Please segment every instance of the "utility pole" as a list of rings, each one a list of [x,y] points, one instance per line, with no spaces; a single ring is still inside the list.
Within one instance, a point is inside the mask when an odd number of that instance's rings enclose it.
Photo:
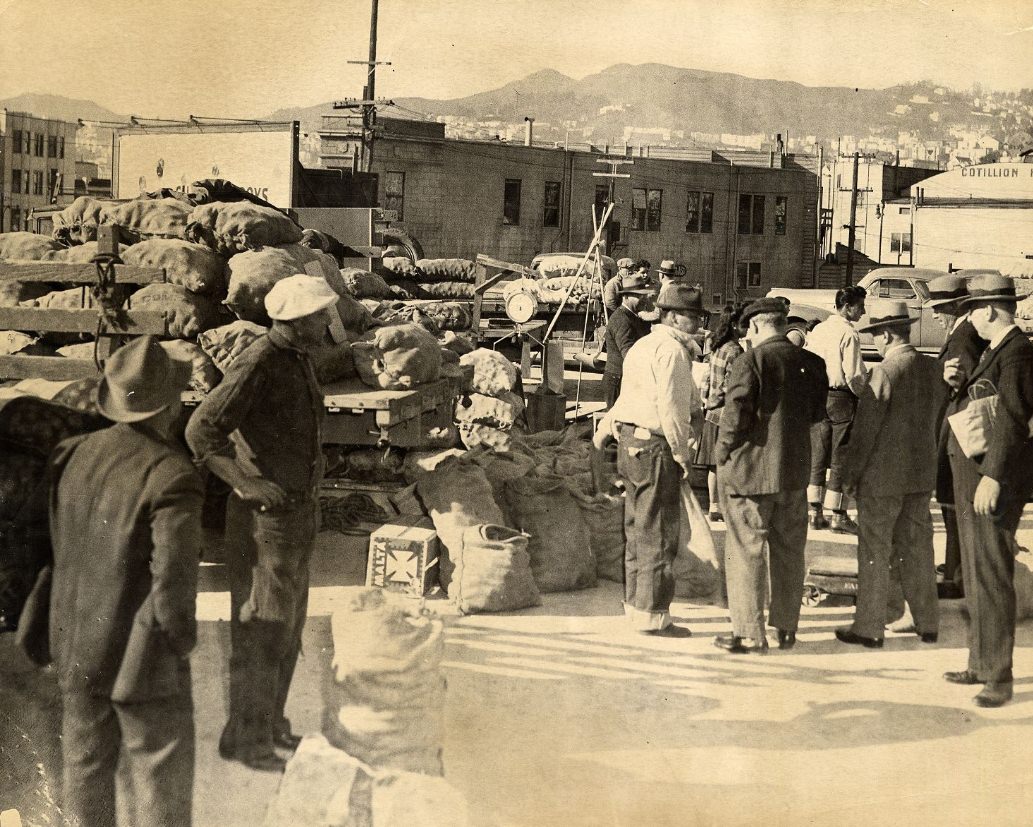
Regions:
[[[604,157],[596,159],[596,163],[602,163],[610,165],[610,172],[606,173],[592,172],[593,177],[608,179],[608,203],[615,209],[615,183],[617,178],[630,179],[630,174],[616,172],[621,165],[633,165],[635,161],[625,158]],[[608,227],[606,239],[606,254],[611,254],[619,239],[613,238],[612,227]],[[607,211],[607,215],[612,214],[612,209]]]
[[[853,285],[853,268],[854,248],[856,232],[856,213],[858,189],[858,177],[859,153],[855,150],[853,157],[850,214],[850,221],[848,227],[848,245],[846,267],[846,279],[849,285]]]
[[[333,103],[333,109],[360,109],[362,124],[362,149],[360,166],[364,172],[370,172],[372,168],[372,160],[376,121],[376,101],[375,97],[376,69],[377,65],[391,65],[390,61],[377,61],[378,0],[372,0],[371,13],[369,55],[367,61],[346,61],[350,64],[363,65],[367,67],[366,81],[363,87],[363,95],[360,101],[349,99]]]

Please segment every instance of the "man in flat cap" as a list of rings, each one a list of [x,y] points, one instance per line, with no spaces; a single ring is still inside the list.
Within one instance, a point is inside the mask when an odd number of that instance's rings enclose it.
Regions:
[[[882,647],[891,585],[890,568],[896,568],[920,641],[933,644],[938,638],[938,612],[932,526],[929,506],[936,479],[937,427],[946,393],[939,362],[918,352],[910,342],[910,327],[916,322],[904,302],[876,298],[868,309],[869,322],[858,331],[871,333],[882,361],[873,367],[867,387],[862,391],[844,456],[843,475],[844,489],[855,494],[859,516],[858,563],[858,590],[854,623],[849,627],[835,630],[839,641],[874,648]]]
[[[657,295],[647,280],[638,275],[628,275],[623,278],[619,292],[621,304],[610,317],[606,327],[605,337],[606,363],[603,376],[603,384],[607,408],[612,407],[620,393],[624,360],[633,345],[650,332],[650,323],[639,317],[639,310],[649,310],[650,297]]]
[[[120,804],[136,824],[190,825],[194,773],[194,729],[189,655],[196,642],[195,606],[201,541],[202,481],[189,456],[172,435],[191,372],[191,364],[173,360],[152,336],[143,336],[119,349],[107,361],[98,392],[97,410],[114,424],[110,428],[60,443],[51,460],[50,526],[54,560],[50,610],[50,644],[63,697],[62,744],[64,772],[63,811],[74,827],[115,827],[116,817],[116,769],[122,760],[130,798]]]
[[[690,473],[703,421],[702,402],[692,376],[692,362],[698,359],[699,349],[692,336],[697,332],[704,312],[700,292],[682,285],[668,285],[662,289],[656,301],[661,317],[650,333],[633,345],[625,361],[625,372],[619,398],[600,423],[593,441],[600,450],[612,437],[618,440],[618,471],[625,483],[626,498],[625,507],[625,612],[635,630],[659,636],[688,637],[689,629],[672,625],[669,610],[674,594],[673,562],[678,549],[681,514],[681,479]]]
[[[795,644],[802,597],[808,514],[806,492],[810,467],[810,428],[824,416],[827,386],[821,358],[790,343],[786,336],[786,304],[778,298],[760,298],[744,308],[741,318],[752,346],[731,364],[716,446],[718,482],[727,526],[726,571],[732,635],[715,637],[714,645],[734,653],[765,653],[768,648],[764,619],[767,574],[770,562],[770,624],[776,628],[780,648],[789,649]]]
[[[617,261],[617,273],[605,283],[603,291],[603,303],[609,315],[614,313],[620,305],[620,290],[622,279],[631,274],[635,263],[633,259],[624,257]]]
[[[985,686],[973,699],[980,707],[998,707],[1012,699],[1012,658],[1015,638],[1016,604],[1014,585],[1015,533],[1025,504],[1033,491],[1033,441],[1030,437],[1030,422],[1033,417],[1033,345],[1014,323],[1017,298],[1013,280],[994,272],[972,278],[968,284],[969,297],[964,302],[971,324],[988,346],[970,375],[962,375],[960,366],[951,359],[944,367],[944,380],[959,390],[948,407],[948,417],[973,405],[975,396],[997,395],[996,417],[986,436],[986,449],[972,457],[967,456],[951,423],[947,449],[953,477],[966,599],[969,612],[969,658],[966,670],[945,673],[944,678],[953,683]]]
[[[234,359],[223,380],[202,402],[188,424],[186,437],[198,461],[232,488],[226,515],[226,544],[232,608],[229,719],[219,740],[220,755],[259,770],[282,771],[286,760],[274,749],[292,750],[301,739],[291,733],[284,709],[305,622],[308,593],[308,568],[317,529],[318,509],[317,491],[323,472],[320,430],[324,400],[308,352],[322,341],[338,296],[322,278],[296,274],[277,283],[264,301],[273,328]]]
[[[934,317],[944,330],[946,338],[937,356],[942,371],[948,361],[956,360],[960,375],[968,376],[973,372],[986,345],[969,321],[967,311],[963,304],[968,295],[966,277],[961,273],[947,275],[931,280],[927,285],[930,295],[928,303]],[[949,428],[945,418],[947,404],[958,390],[948,385],[948,397],[941,412],[938,433],[938,458],[936,498],[941,508],[946,538],[946,547],[943,582],[939,587],[940,597],[957,598],[963,596],[963,578],[961,570],[960,544],[953,492],[953,483],[947,451]]]

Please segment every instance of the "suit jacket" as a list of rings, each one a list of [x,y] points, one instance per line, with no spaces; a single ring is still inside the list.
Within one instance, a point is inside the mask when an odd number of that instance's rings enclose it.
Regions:
[[[1033,415],[1033,345],[1021,331],[1016,328],[1009,332],[997,347],[988,349],[948,407],[948,415],[966,408],[970,402],[968,392],[970,387],[980,381],[992,383],[999,396],[998,412],[986,454],[977,462],[980,474],[990,477],[1002,485],[1002,496],[1009,500],[1028,498],[1033,489],[1033,442],[1029,435],[1029,423]]]
[[[651,325],[623,306],[619,306],[611,315],[606,327],[605,336],[606,364],[604,370],[606,374],[619,377],[623,376],[623,366],[626,355],[637,341],[649,334]]]
[[[120,702],[141,701],[190,691],[190,676],[186,656],[196,643],[195,604],[201,537],[202,482],[186,451],[139,425],[118,424],[108,429],[61,443],[53,456],[50,519],[54,560],[50,610],[50,644],[62,689],[109,697]]]
[[[946,361],[953,358],[958,358],[960,367],[966,376],[970,376],[978,364],[982,353],[987,346],[987,342],[979,337],[971,323],[966,317],[946,338],[937,358],[942,368]],[[937,500],[941,503],[953,503],[953,485],[949,459],[947,453],[947,444],[949,433],[949,426],[946,420],[947,406],[956,393],[950,386],[946,386],[947,391],[940,414],[938,430],[938,468],[936,490]]]
[[[911,344],[891,349],[883,361],[872,368],[869,385],[861,394],[849,436],[843,472],[846,490],[856,490],[859,496],[890,495],[930,492],[935,488],[937,472],[937,428],[947,389],[942,377],[942,369],[938,361],[918,353]]]
[[[733,495],[761,495],[801,489],[807,487],[810,471],[810,427],[824,417],[828,387],[824,361],[818,356],[795,346],[783,334],[766,340],[735,359],[731,366],[716,445],[716,457],[722,486]]]

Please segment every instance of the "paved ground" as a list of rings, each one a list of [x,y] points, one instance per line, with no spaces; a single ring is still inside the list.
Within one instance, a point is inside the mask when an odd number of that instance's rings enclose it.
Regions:
[[[1033,788],[1027,782],[1033,754],[1033,623],[1020,629],[1016,656],[1016,698],[1002,710],[979,710],[971,704],[972,689],[948,685],[939,678],[942,671],[965,666],[964,619],[958,602],[944,602],[940,643],[922,646],[913,635],[889,636],[884,651],[855,650],[835,642],[831,631],[850,620],[851,607],[805,609],[799,645],[791,652],[759,657],[730,657],[711,646],[712,636],[728,630],[727,614],[719,607],[677,603],[673,612],[695,631],[692,640],[643,639],[627,632],[619,615],[619,586],[606,583],[584,592],[546,596],[543,607],[510,615],[449,618],[446,668],[449,686],[445,751],[446,778],[467,797],[476,825],[587,825],[888,824],[1029,825],[1033,808]],[[200,595],[201,641],[193,660],[198,736],[195,823],[231,827],[259,824],[278,780],[217,759],[215,746],[225,707],[228,599],[219,566],[206,566]],[[37,762],[50,777],[57,768],[57,713],[49,678],[19,665],[2,635],[0,701],[0,807],[21,806],[23,814],[46,811],[47,786],[38,784]],[[324,533],[318,555],[305,650],[288,709],[298,731],[318,731],[320,666],[329,655],[329,616],[341,586],[361,581],[365,553],[355,539]],[[851,553],[850,544],[826,531],[812,535],[809,552]],[[1025,546],[1033,545],[1033,510],[1019,535]],[[427,822],[448,825],[447,813]]]

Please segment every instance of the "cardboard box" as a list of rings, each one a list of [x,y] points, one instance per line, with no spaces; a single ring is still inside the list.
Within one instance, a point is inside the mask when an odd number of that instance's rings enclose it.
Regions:
[[[420,597],[438,584],[439,542],[431,519],[422,515],[400,515],[371,533],[367,566],[366,585]]]

